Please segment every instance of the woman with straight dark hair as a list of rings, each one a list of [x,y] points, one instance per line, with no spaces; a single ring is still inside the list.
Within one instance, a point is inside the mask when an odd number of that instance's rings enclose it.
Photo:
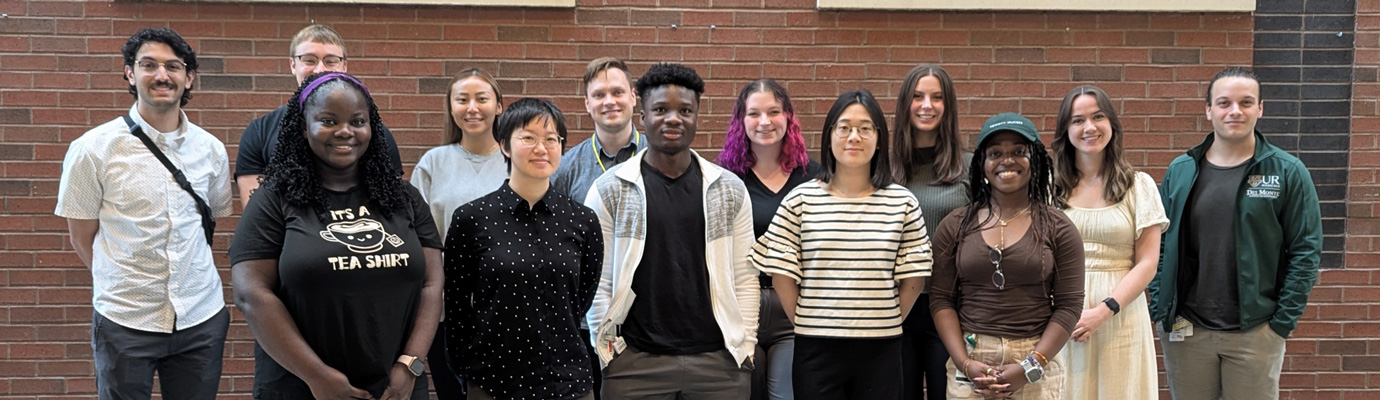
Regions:
[[[718,156],[717,163],[743,180],[751,199],[755,234],[758,239],[766,232],[781,202],[790,191],[818,174],[821,166],[808,158],[805,140],[786,89],[770,78],[755,81],[743,87],[734,106],[723,151]],[[791,369],[794,342],[794,328],[772,286],[772,278],[764,273],[759,276],[761,287],[761,304],[752,388],[752,400],[793,400]]]
[[[952,360],[948,368],[948,399],[1009,398],[1051,400],[1062,399],[1066,365],[1059,353],[1078,319],[1083,297],[1083,243],[1076,228],[1061,211],[1049,204],[1052,165],[1033,122],[1017,114],[1003,112],[984,122],[970,170],[972,204],[949,213],[935,231],[935,258],[930,309],[939,332]]]
[[[896,108],[890,162],[894,181],[910,190],[926,214],[926,230],[933,233],[943,216],[969,203],[969,182],[966,167],[973,155],[963,149],[958,123],[957,97],[952,79],[942,67],[932,64],[921,64],[912,69],[903,80]],[[903,344],[904,400],[945,400],[945,365],[949,357],[928,310],[930,301],[928,285],[924,285],[915,307],[922,310],[908,317],[904,323]]]
[[[1067,346],[1069,379],[1065,399],[1153,399],[1158,397],[1158,382],[1151,323],[1144,292],[1155,274],[1159,260],[1161,232],[1168,224],[1156,183],[1148,174],[1134,170],[1124,156],[1123,139],[1124,133],[1112,101],[1104,91],[1094,86],[1086,85],[1072,89],[1061,102],[1052,146],[1055,166],[1054,202],[1075,224],[1084,240],[1086,264],[1084,308]]]
[[[930,272],[931,255],[920,207],[908,190],[891,182],[887,153],[888,133],[883,112],[871,93],[864,89],[841,94],[826,117],[820,178],[799,185],[786,196],[766,233],[760,236],[749,257],[758,269],[773,276],[773,284],[786,314],[794,320],[796,338],[793,371],[794,395],[799,399],[895,399],[901,394],[901,325],[920,292],[920,284]]]

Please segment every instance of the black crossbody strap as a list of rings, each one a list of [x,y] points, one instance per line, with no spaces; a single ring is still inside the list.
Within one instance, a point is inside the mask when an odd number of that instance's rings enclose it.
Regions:
[[[196,192],[183,173],[175,166],[143,131],[141,127],[128,115],[123,115],[123,119],[127,124],[131,133],[139,139],[166,168],[172,174],[178,185],[194,199],[196,208],[201,218],[208,247],[212,242],[215,227],[215,221],[210,206]]]

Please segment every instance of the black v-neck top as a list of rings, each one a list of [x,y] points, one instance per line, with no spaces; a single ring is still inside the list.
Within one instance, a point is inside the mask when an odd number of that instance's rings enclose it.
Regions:
[[[812,160],[804,168],[796,167],[790,174],[787,181],[779,191],[774,192],[769,188],[750,170],[740,174],[735,174],[744,182],[750,197],[752,205],[753,225],[755,237],[759,237],[767,231],[781,203],[792,189],[815,178],[819,173],[822,165]]]

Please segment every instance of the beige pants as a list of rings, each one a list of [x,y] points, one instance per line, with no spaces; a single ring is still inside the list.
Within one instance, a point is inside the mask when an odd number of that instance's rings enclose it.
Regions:
[[[1019,363],[1034,349],[1040,338],[1036,337],[1015,339],[1008,339],[989,335],[976,334],[976,346],[969,358],[994,366]],[[1026,385],[1009,398],[1019,400],[1062,400],[1065,382],[1064,355],[1062,352],[1049,359],[1049,365],[1044,367],[1044,376],[1039,382]],[[956,367],[951,359],[947,364],[948,384],[947,391],[948,399],[973,400],[981,400],[985,398],[976,393],[973,384],[968,382],[957,382],[956,377]]]
[[[1198,328],[1181,342],[1168,341],[1169,334],[1160,332],[1168,381],[1172,397],[1177,400],[1258,399],[1279,399],[1279,380],[1285,347],[1285,339],[1276,334],[1267,323],[1244,331],[1214,331]]]

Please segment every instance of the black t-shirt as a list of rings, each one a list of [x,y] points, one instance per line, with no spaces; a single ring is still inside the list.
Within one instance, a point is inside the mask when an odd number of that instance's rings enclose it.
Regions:
[[[724,348],[724,339],[713,314],[710,297],[708,268],[705,257],[706,243],[702,173],[697,162],[693,160],[687,170],[675,179],[667,177],[644,161],[641,166],[646,194],[646,237],[643,255],[634,275],[631,287],[636,296],[621,330],[624,338],[631,346],[648,353],[666,355],[697,354]]]
[[[755,237],[760,237],[766,232],[780,205],[790,191],[796,187],[815,178],[821,169],[821,165],[811,159],[804,168],[798,167],[791,171],[787,181],[778,192],[774,192],[770,189],[750,170],[742,174],[737,174],[743,181],[749,194],[752,205],[753,224]]]
[[[287,106],[282,106],[269,113],[254,120],[246,127],[239,141],[235,165],[235,177],[246,175],[263,175],[276,151],[279,140],[281,128],[281,122],[287,111]],[[393,161],[394,166],[400,174],[403,170],[396,142],[391,133],[385,125],[382,130],[384,139],[391,148],[390,157]]]
[[[278,286],[275,290],[305,341],[325,364],[346,374],[353,386],[369,391],[375,397],[383,395],[394,363],[403,351],[413,326],[427,267],[422,249],[443,247],[428,208],[415,187],[404,184],[414,201],[410,209],[395,209],[388,218],[368,200],[367,194],[359,187],[343,192],[326,191],[329,208],[323,220],[311,207],[290,206],[276,191],[265,187],[252,197],[235,232],[229,252],[232,264],[247,260],[276,259]],[[275,399],[312,398],[306,383],[281,366],[256,344],[254,398]]]
[[[1181,294],[1182,304],[1180,314],[1199,327],[1216,331],[1232,331],[1240,329],[1240,311],[1234,227],[1238,194],[1247,171],[1249,162],[1230,167],[1215,166],[1205,160],[1200,161],[1198,177],[1191,191],[1188,203],[1188,219],[1184,229],[1186,233],[1183,265],[1185,282]]]

